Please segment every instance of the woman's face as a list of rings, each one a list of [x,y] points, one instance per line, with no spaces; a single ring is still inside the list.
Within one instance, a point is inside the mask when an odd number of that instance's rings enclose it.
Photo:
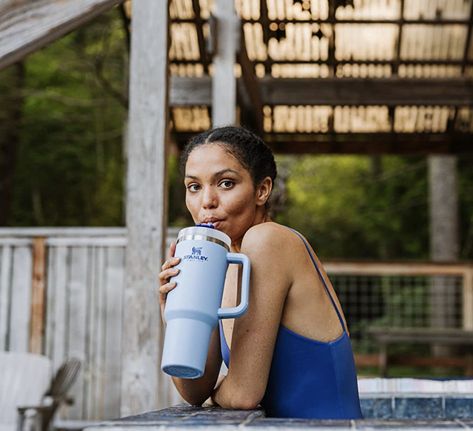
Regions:
[[[192,216],[195,223],[211,223],[218,229],[229,235],[233,242],[238,241],[252,225],[258,223],[258,215],[262,212],[257,209],[265,204],[256,197],[258,193],[255,188],[250,174],[233,155],[226,151],[225,147],[216,143],[200,145],[189,154],[185,169],[186,205]]]

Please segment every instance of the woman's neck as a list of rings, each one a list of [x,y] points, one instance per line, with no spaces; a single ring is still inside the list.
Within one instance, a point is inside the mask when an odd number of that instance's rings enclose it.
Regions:
[[[267,211],[265,211],[265,212],[256,216],[254,221],[250,228],[255,225],[271,221],[271,219]],[[240,252],[241,248],[241,244],[243,239],[243,236],[234,241],[232,241],[231,248],[231,252],[237,253]]]

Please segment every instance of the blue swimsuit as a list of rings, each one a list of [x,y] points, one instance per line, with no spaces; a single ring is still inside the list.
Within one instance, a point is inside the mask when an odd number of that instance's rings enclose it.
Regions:
[[[299,233],[295,232],[302,239],[312,261],[336,312],[343,329],[342,335],[335,340],[328,342],[317,341],[298,334],[281,325],[278,332],[266,390],[261,403],[268,417],[314,418],[319,419],[357,419],[362,418],[359,400],[356,372],[350,340],[346,330],[344,322],[331,295],[324,277],[315,260],[306,241]],[[222,357],[228,368],[230,360],[230,351],[225,339],[222,325],[220,320],[219,325]]]

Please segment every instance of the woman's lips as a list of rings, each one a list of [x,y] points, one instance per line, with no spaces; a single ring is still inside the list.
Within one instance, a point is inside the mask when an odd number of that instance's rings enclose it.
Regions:
[[[217,227],[220,225],[223,220],[214,218],[211,218],[207,219],[203,219],[205,220],[201,223],[210,224],[211,224]]]

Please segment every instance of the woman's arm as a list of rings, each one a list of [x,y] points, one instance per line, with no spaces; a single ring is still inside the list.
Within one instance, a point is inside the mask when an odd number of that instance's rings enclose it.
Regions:
[[[279,227],[269,223],[253,226],[246,234],[242,243],[241,252],[247,255],[250,259],[252,267],[249,306],[247,311],[242,317],[235,319],[231,347],[231,359],[228,374],[221,384],[212,395],[213,401],[224,408],[245,409],[255,408],[260,402],[265,392],[271,364],[274,347],[282,315],[285,299],[292,282],[292,277],[290,257],[291,253],[290,246],[292,237]]]

